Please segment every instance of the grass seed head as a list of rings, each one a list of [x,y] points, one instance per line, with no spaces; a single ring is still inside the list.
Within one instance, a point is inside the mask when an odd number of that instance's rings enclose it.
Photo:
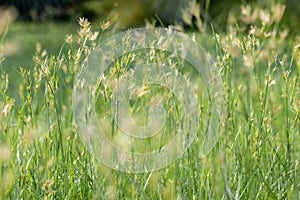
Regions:
[[[0,145],[0,162],[3,161],[1,162],[6,162],[10,160],[11,154],[10,147],[6,145],[2,145],[1,147]]]
[[[6,8],[1,8],[0,6],[0,32],[1,34],[4,30],[5,31],[9,24],[15,20],[18,14],[16,9],[12,7]]]
[[[274,4],[276,5],[272,5],[271,12],[272,10],[272,16],[274,21],[277,22],[281,21],[283,15],[285,11],[286,6],[281,4]]]

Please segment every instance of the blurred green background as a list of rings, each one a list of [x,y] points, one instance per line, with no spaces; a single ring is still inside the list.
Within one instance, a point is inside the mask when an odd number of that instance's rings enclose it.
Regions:
[[[5,7],[14,6],[18,12],[19,19],[23,20],[38,21],[52,20],[67,21],[74,21],[76,18],[84,16],[92,20],[107,19],[114,20],[121,24],[123,27],[134,26],[139,26],[143,24],[146,18],[153,18],[158,19],[165,24],[170,24],[181,21],[182,11],[192,2],[196,2],[200,4],[202,18],[207,18],[223,28],[225,27],[228,14],[231,11],[238,12],[239,8],[241,4],[257,4],[263,6],[261,7],[267,6],[275,2],[285,4],[286,6],[286,10],[283,22],[295,31],[298,31],[300,27],[298,20],[300,16],[300,5],[298,0],[230,0],[226,1],[218,0],[0,0],[0,6]]]
[[[192,31],[196,31],[196,27],[193,23],[195,19],[191,18],[192,24],[187,23],[182,16],[183,11],[192,3],[197,3],[201,18],[207,30],[213,25],[216,31],[221,32],[226,32],[226,26],[229,13],[233,15],[238,14],[241,5],[248,4],[253,4],[264,7],[274,3],[274,0],[229,0],[227,1],[217,0],[114,0],[0,0],[0,37],[5,36],[4,42],[2,50],[5,57],[0,69],[8,72],[11,80],[11,88],[17,87],[19,78],[19,67],[31,69],[33,64],[32,58],[34,54],[37,42],[41,44],[42,48],[46,49],[48,54],[57,54],[60,50],[67,34],[76,34],[77,30],[77,21],[79,17],[85,17],[91,20],[94,28],[99,30],[101,21],[111,21],[112,24],[120,29],[124,29],[132,27],[144,26],[146,19],[158,26],[167,26],[171,24],[181,24]],[[294,35],[298,34],[300,29],[300,24],[298,20],[300,16],[300,6],[297,0],[280,0],[276,3],[281,3],[286,5],[286,10],[282,21],[283,25],[289,28],[289,34]],[[11,22],[14,17],[15,18],[9,26],[6,35],[5,30],[6,24],[5,19],[6,13],[10,13]]]

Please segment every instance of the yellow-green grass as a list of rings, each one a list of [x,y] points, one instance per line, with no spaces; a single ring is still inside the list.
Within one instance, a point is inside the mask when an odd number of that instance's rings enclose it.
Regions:
[[[42,50],[35,53],[34,64],[28,66],[30,70],[19,70],[20,87],[15,88],[19,95],[18,102],[14,102],[13,96],[6,90],[5,71],[1,69],[0,95],[0,199],[235,199],[298,199],[300,195],[300,176],[299,172],[300,150],[300,86],[299,73],[300,55],[296,38],[288,42],[280,37],[281,30],[275,25],[255,26],[256,30],[269,34],[275,34],[274,38],[262,36],[247,30],[242,31],[235,23],[228,32],[220,35],[214,33],[210,34],[216,43],[209,50],[216,58],[216,66],[220,73],[224,84],[226,99],[227,116],[221,136],[213,150],[204,158],[199,158],[199,142],[195,141],[183,156],[166,168],[141,174],[128,173],[109,169],[96,160],[95,156],[87,150],[77,134],[73,121],[72,97],[76,74],[87,55],[100,40],[93,41],[88,35],[74,36],[72,44],[65,44],[62,52],[58,53],[61,45],[56,46],[54,51],[44,55]],[[107,101],[109,91],[105,91],[99,97],[98,106]],[[63,43],[64,35],[58,30],[59,40]],[[204,33],[195,32],[199,42]],[[137,107],[144,106],[137,101],[133,105]],[[121,69],[122,61],[115,65]],[[49,42],[43,46],[48,49]],[[208,121],[204,116],[201,121]],[[159,88],[153,87],[155,93]],[[199,129],[199,135],[204,130]],[[100,37],[104,34],[100,30]],[[34,56],[30,54],[24,57]]]

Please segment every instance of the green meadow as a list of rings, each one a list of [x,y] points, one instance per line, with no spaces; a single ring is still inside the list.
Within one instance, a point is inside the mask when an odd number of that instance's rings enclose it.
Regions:
[[[229,15],[225,31],[219,31],[212,25],[205,24],[194,9],[184,18],[186,24],[191,23],[189,27],[178,24],[172,27],[186,34],[205,48],[214,59],[214,66],[220,75],[224,86],[226,114],[218,141],[206,157],[200,157],[202,133],[204,135],[210,116],[207,94],[196,94],[199,98],[200,124],[196,139],[181,157],[164,168],[146,173],[132,173],[115,170],[103,165],[94,153],[89,151],[80,137],[73,117],[73,87],[78,82],[76,78],[87,57],[105,38],[119,32],[113,23],[93,21],[91,24],[82,18],[76,22],[62,23],[46,22],[40,23],[14,22],[0,32],[1,43],[0,84],[0,199],[235,199],[300,199],[300,37],[290,31],[281,20],[285,6],[273,3],[270,7],[262,7],[255,4],[241,7],[237,15]],[[181,111],[178,101],[168,90],[154,86],[150,86],[138,92],[130,105],[134,111],[143,113],[149,110],[145,103],[150,102],[159,94],[164,97],[169,119],[164,137],[154,139],[152,147],[156,149],[172,139],[175,122],[180,121]],[[109,108],[112,90],[100,85],[97,102],[98,116],[106,115]],[[107,75],[119,79],[128,69],[128,59],[132,59],[132,55],[127,55],[111,65]],[[108,128],[109,132],[114,132],[115,121],[109,119],[103,122]],[[157,51],[155,55],[159,59],[166,59],[165,51]],[[126,147],[126,142],[112,134],[108,139],[117,140]],[[192,69],[186,71],[184,62],[178,73],[193,73]],[[194,84],[201,88],[203,83],[197,79]],[[146,151],[139,142],[136,150]],[[149,59],[149,55],[139,54],[145,60]],[[171,58],[170,63],[181,63]]]

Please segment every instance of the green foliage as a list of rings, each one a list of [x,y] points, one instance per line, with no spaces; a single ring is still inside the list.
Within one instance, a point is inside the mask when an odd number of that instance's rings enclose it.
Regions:
[[[300,173],[299,169],[300,153],[300,79],[300,61],[299,38],[287,38],[287,33],[274,13],[284,9],[279,3],[264,9],[255,4],[249,7],[245,6],[241,8],[241,14],[228,24],[226,34],[212,33],[215,41],[211,54],[216,55],[216,65],[222,76],[226,93],[226,104],[228,113],[225,128],[220,139],[212,152],[203,159],[199,158],[199,145],[196,141],[183,157],[168,167],[161,170],[142,174],[133,174],[111,170],[100,164],[86,148],[78,136],[72,120],[72,96],[76,73],[85,61],[86,57],[104,37],[109,24],[102,23],[102,30],[98,32],[93,31],[88,21],[81,19],[78,35],[68,35],[61,51],[54,55],[47,54],[38,44],[34,57],[34,66],[30,69],[20,69],[21,83],[18,89],[20,100],[18,105],[8,92],[8,77],[1,64],[0,74],[0,199],[7,199],[211,199],[298,199],[300,195]],[[205,30],[189,33],[198,41],[209,35]]]

